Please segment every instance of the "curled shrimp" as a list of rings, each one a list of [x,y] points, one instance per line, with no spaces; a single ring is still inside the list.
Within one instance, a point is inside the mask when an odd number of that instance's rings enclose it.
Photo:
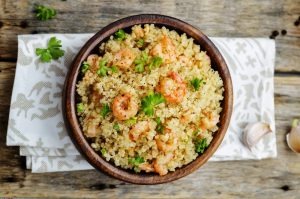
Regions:
[[[206,117],[201,120],[200,123],[200,127],[203,131],[208,130],[209,130],[215,127],[219,121],[219,115],[216,114],[211,112],[205,112],[204,114]]]
[[[171,153],[169,153],[165,155],[157,158],[158,159],[154,160],[153,165],[154,171],[158,173],[162,176],[162,175],[166,175],[168,172],[167,163],[169,163],[173,158],[173,154]]]
[[[138,104],[136,100],[131,94],[127,93],[125,93],[125,94],[117,96],[113,101],[112,110],[114,117],[119,120],[125,120],[129,119],[137,114],[138,110]]]
[[[173,103],[180,103],[183,99],[186,94],[187,90],[186,84],[178,74],[179,73],[174,72],[170,72],[168,76],[161,80],[159,84],[156,88],[156,90],[162,94],[166,99],[168,102]]]
[[[178,136],[177,138],[176,134],[172,133],[171,129],[167,128],[165,128],[165,134],[159,134],[155,136],[155,141],[158,149],[163,152],[166,153],[172,151],[173,151],[177,148],[178,144]],[[167,141],[163,141],[163,136],[168,136],[168,140]]]
[[[176,53],[176,48],[172,41],[168,36],[164,35],[160,41],[151,49],[150,54],[154,56],[158,56],[164,59],[164,63],[170,63],[176,60],[176,56],[175,51]]]
[[[150,128],[149,123],[146,121],[142,121],[140,122],[139,122],[133,126],[129,132],[129,138],[133,141],[134,141],[138,140],[140,136],[147,133],[148,131],[149,133]]]
[[[90,69],[92,72],[96,72],[99,67],[99,65],[98,65],[101,58],[100,56],[99,58],[99,56],[95,54],[92,54],[87,57],[87,62],[90,66]]]
[[[136,56],[135,55],[130,49],[127,48],[119,50],[114,56],[113,63],[113,65],[116,65],[119,69],[124,70],[129,69],[132,64],[133,63]]]

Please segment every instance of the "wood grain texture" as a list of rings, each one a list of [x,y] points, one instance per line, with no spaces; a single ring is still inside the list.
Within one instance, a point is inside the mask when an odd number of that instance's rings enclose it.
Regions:
[[[43,4],[56,8],[59,12],[56,19],[45,22],[37,21],[31,13],[34,4],[41,1],[22,0],[18,1],[0,0],[0,44],[0,197],[47,197],[56,198],[60,197],[77,198],[171,198],[185,198],[189,197],[208,198],[299,198],[300,192],[300,157],[289,150],[286,144],[285,136],[289,129],[292,118],[300,117],[300,60],[299,56],[300,48],[300,27],[293,24],[300,15],[300,0],[244,1],[231,0],[177,1],[172,0],[158,1],[154,0],[144,1],[133,0],[123,3],[119,0],[113,1],[106,1],[91,0],[87,2],[78,0],[56,1],[44,0]],[[287,30],[287,36],[280,35],[276,37],[276,47],[277,51],[276,62],[275,93],[276,123],[276,132],[278,152],[278,158],[258,161],[209,162],[198,171],[189,176],[174,182],[162,185],[143,186],[127,184],[113,179],[95,171],[87,171],[44,174],[33,174],[25,168],[25,160],[18,155],[18,147],[5,147],[7,123],[11,91],[14,76],[17,44],[16,35],[34,32],[56,32],[67,33],[96,32],[102,27],[122,17],[141,13],[159,13],[176,17],[194,25],[210,36],[263,37],[269,37],[274,30]]]

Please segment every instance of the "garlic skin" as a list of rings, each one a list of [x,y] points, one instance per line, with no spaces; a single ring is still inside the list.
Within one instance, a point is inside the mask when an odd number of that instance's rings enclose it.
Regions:
[[[292,123],[292,127],[290,133],[289,133],[286,135],[287,143],[290,149],[295,152],[298,153],[300,153],[300,124],[299,120],[295,119],[294,119]]]
[[[268,133],[271,133],[272,131],[269,124],[262,122],[258,122],[254,123],[250,123],[245,127],[243,135],[243,143],[250,149],[257,144],[260,139],[265,135]]]

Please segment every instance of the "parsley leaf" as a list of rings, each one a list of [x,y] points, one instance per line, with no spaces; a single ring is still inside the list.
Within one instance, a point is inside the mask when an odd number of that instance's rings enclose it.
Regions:
[[[135,117],[133,117],[125,121],[125,124],[130,125],[130,126],[136,124],[137,122],[137,118]]]
[[[138,48],[142,48],[144,45],[144,40],[143,39],[139,39],[136,43]]]
[[[144,51],[143,51],[140,58],[136,59],[135,59],[134,63],[136,64],[135,69],[136,71],[141,73],[144,72],[146,62],[148,61],[148,54]]]
[[[135,158],[130,158],[128,159],[128,163],[134,166],[139,166],[137,165],[141,164],[145,162],[143,157],[136,156]]]
[[[106,154],[107,153],[106,149],[103,148],[100,150],[102,155]]]
[[[195,148],[196,152],[202,154],[204,152],[208,145],[207,143],[207,139],[205,138],[201,138],[203,139],[197,139],[195,143],[193,144],[195,144]]]
[[[56,15],[56,10],[53,9],[42,5],[36,5],[35,7],[35,11],[37,19],[44,21],[54,18]]]
[[[195,78],[190,81],[190,85],[194,88],[195,91],[198,91],[200,87],[204,84],[206,84],[206,82],[202,79],[200,79],[196,77],[197,78]]]
[[[64,50],[60,49],[62,47],[61,42],[61,40],[59,40],[55,37],[51,37],[49,41],[48,42],[48,47],[44,49],[45,48],[37,48],[36,51],[36,55],[40,56],[41,61],[44,62],[49,62],[52,60],[50,59],[55,59],[55,60],[59,58],[64,55]]]
[[[99,67],[97,71],[97,74],[102,76],[106,76],[109,69],[106,65],[107,61],[104,59],[102,59],[99,63]]]
[[[157,123],[156,130],[157,132],[162,134],[163,132],[164,134],[164,127],[161,121],[160,117],[156,117],[158,118],[155,118],[155,122]]]
[[[104,119],[108,114],[110,112],[111,112],[110,108],[108,104],[102,104],[102,108],[100,112],[101,115]]]
[[[120,129],[120,127],[118,123],[116,123],[113,125],[113,129],[117,131],[121,130]]]
[[[165,102],[165,98],[159,93],[153,93],[153,92],[142,98],[141,103],[141,108],[142,110],[145,114],[150,116],[154,114],[154,107],[159,104]]]
[[[110,69],[112,72],[113,73],[117,73],[118,72],[118,68],[114,65],[110,67]]]
[[[157,56],[156,56],[152,58],[150,63],[149,66],[150,71],[151,70],[155,68],[157,68],[163,63],[163,59],[161,57]]]
[[[77,106],[77,112],[80,113],[84,111],[84,107],[83,103],[78,103]]]
[[[115,33],[115,37],[114,35],[115,39],[117,39],[119,41],[121,41],[125,39],[126,37],[125,31],[121,29],[120,29],[116,32]]]
[[[81,72],[84,73],[88,70],[89,70],[90,66],[88,63],[89,62],[84,61],[82,64],[81,68]]]

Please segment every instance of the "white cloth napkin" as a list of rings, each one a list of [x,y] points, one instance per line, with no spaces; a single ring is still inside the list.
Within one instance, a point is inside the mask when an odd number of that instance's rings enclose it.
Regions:
[[[47,172],[92,169],[90,165],[81,157],[71,141],[65,129],[61,111],[61,93],[66,73],[73,58],[84,43],[90,38],[93,34],[40,34],[36,35],[18,35],[18,59],[12,96],[7,135],[7,146],[20,146],[20,155],[26,156],[27,168],[35,172]],[[234,110],[228,131],[220,147],[210,160],[212,161],[257,159],[277,157],[275,130],[274,107],[274,87],[273,83],[275,48],[275,44],[273,40],[262,38],[211,38],[226,60],[232,76],[234,91]],[[274,133],[265,136],[251,151],[243,145],[241,138],[244,127],[247,123],[260,121],[269,122]],[[65,53],[64,57],[50,63],[41,63],[35,53],[35,48],[45,48],[49,39],[54,36],[61,40]]]

